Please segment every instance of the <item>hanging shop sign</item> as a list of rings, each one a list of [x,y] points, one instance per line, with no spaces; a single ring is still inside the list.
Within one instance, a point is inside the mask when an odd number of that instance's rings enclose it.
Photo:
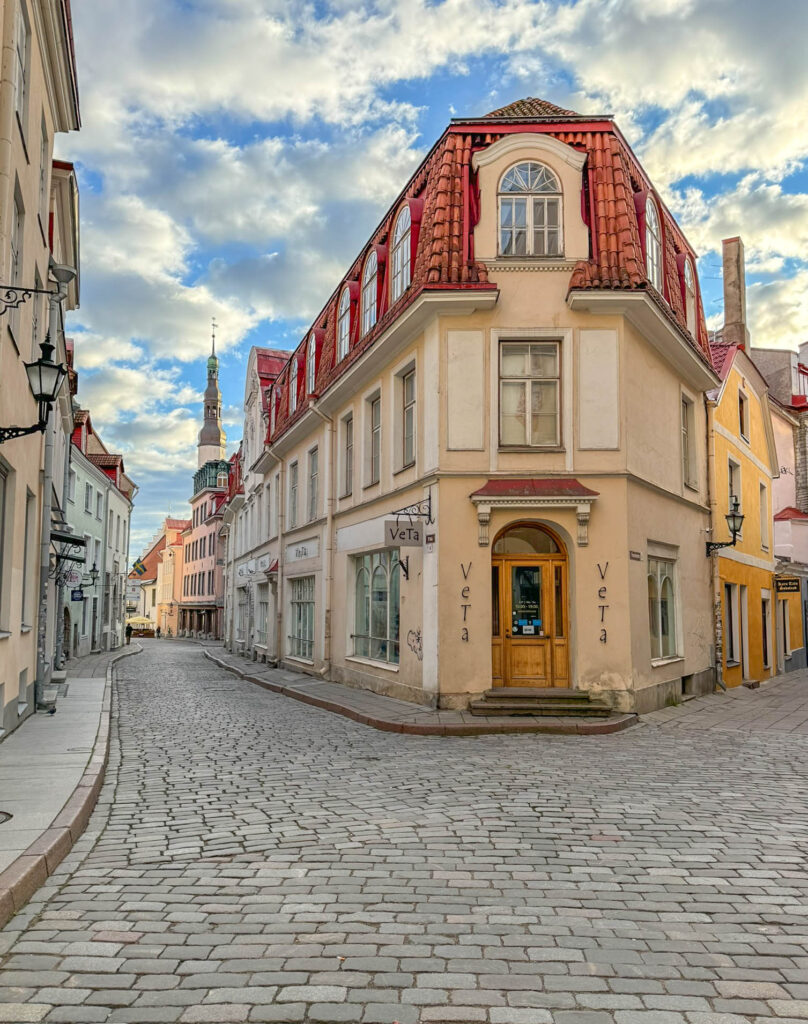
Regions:
[[[405,519],[399,520],[385,520],[384,528],[385,532],[385,547],[395,548],[400,547],[422,547],[424,534],[423,525],[419,522],[411,522]]]
[[[777,593],[799,593],[801,588],[799,577],[791,576],[775,577],[775,589]]]
[[[71,592],[71,601],[74,602],[83,601],[83,597],[84,597],[82,589],[72,589]]]

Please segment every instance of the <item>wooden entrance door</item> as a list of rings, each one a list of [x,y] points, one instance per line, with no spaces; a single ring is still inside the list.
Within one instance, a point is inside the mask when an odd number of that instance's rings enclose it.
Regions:
[[[506,550],[498,555],[496,543],[492,560],[492,680],[494,686],[544,688],[569,686],[567,599],[567,560],[559,541],[552,537],[547,554],[519,553],[507,548],[528,546],[523,543],[499,545]]]

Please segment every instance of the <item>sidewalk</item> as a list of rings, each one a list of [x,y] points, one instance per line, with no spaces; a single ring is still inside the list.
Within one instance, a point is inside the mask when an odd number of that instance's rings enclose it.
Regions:
[[[616,713],[607,719],[590,720],[569,717],[535,716],[476,716],[467,711],[433,710],[419,705],[283,669],[276,669],[232,655],[219,646],[215,651],[205,648],[204,655],[223,668],[264,688],[384,731],[421,735],[465,736],[498,733],[537,733],[571,735],[599,735],[618,732],[636,723],[637,715]]]
[[[0,824],[0,927],[10,919],[54,870],[84,830],[103,782],[108,748],[110,693],[108,675],[112,663],[126,654],[138,652],[141,648],[133,646],[68,662],[66,692],[58,697],[56,714],[35,713],[0,745],[0,811],[12,816]]]

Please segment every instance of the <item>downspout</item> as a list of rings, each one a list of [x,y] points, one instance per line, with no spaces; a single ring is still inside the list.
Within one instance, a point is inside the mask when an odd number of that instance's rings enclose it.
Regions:
[[[55,655],[54,662],[56,667],[60,669],[64,666],[64,633],[63,624],[65,601],[65,582],[60,574],[57,592],[57,600],[56,605],[57,611]],[[64,474],[61,503],[63,515],[66,520],[68,499],[72,441],[70,434],[66,438],[64,461]],[[85,551],[85,568],[87,555]]]
[[[727,688],[723,680],[723,624],[720,579],[718,563],[718,556],[715,552],[710,555],[713,598],[714,644],[714,664],[716,685],[725,692]],[[715,461],[714,402],[706,398],[706,418],[708,465],[707,480],[707,501],[710,512],[710,535],[712,538],[713,526],[716,520],[716,501],[711,483],[714,479]]]
[[[328,456],[325,479],[326,509],[326,536],[324,564],[324,600],[323,609],[324,629],[323,666],[319,674],[324,677],[329,677],[331,669],[331,597],[333,581],[333,529],[334,491],[333,480],[337,479],[333,470],[335,453],[334,448],[334,440],[335,434],[333,420],[321,411],[316,403],[312,402],[309,407],[325,422],[326,434],[326,449]]]
[[[284,555],[284,546],[283,541],[286,503],[285,490],[285,462],[279,458],[278,485],[279,495],[278,500],[278,564],[276,602],[276,665],[280,666],[283,659],[282,635],[283,629]]]

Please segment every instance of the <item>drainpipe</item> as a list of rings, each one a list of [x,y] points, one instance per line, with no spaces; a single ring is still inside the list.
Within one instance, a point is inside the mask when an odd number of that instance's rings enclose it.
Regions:
[[[718,556],[715,552],[710,555],[713,598],[714,651],[714,664],[716,685],[725,692],[727,688],[723,680],[723,632],[722,601],[718,560]],[[715,469],[715,443],[714,418],[715,402],[706,399],[706,418],[708,465],[707,478],[707,500],[710,511],[710,536],[716,520],[716,500],[712,490],[711,483]]]
[[[276,602],[276,664],[280,667],[283,657],[282,633],[283,629],[284,557],[284,546],[283,542],[286,504],[285,495],[285,461],[279,458],[278,487],[280,493],[278,499],[278,564]]]
[[[324,664],[319,674],[325,677],[330,676],[331,666],[331,599],[333,580],[333,516],[336,485],[336,474],[333,469],[335,456],[334,445],[335,432],[332,418],[323,413],[317,404],[312,402],[309,407],[325,422],[326,436],[325,448],[328,454],[324,486],[326,497],[326,539],[323,563],[324,573],[324,598],[323,605],[324,639],[323,656]]]
[[[64,635],[63,624],[65,601],[65,586],[63,578],[60,576],[57,592],[57,600],[56,604],[57,612],[55,657],[54,661],[57,668],[62,668],[64,664]],[[61,502],[61,508],[66,521],[68,499],[72,441],[69,434],[66,439],[64,462],[64,475]],[[85,568],[86,566],[86,551],[85,553]],[[72,411],[72,398],[71,400],[71,413]]]

